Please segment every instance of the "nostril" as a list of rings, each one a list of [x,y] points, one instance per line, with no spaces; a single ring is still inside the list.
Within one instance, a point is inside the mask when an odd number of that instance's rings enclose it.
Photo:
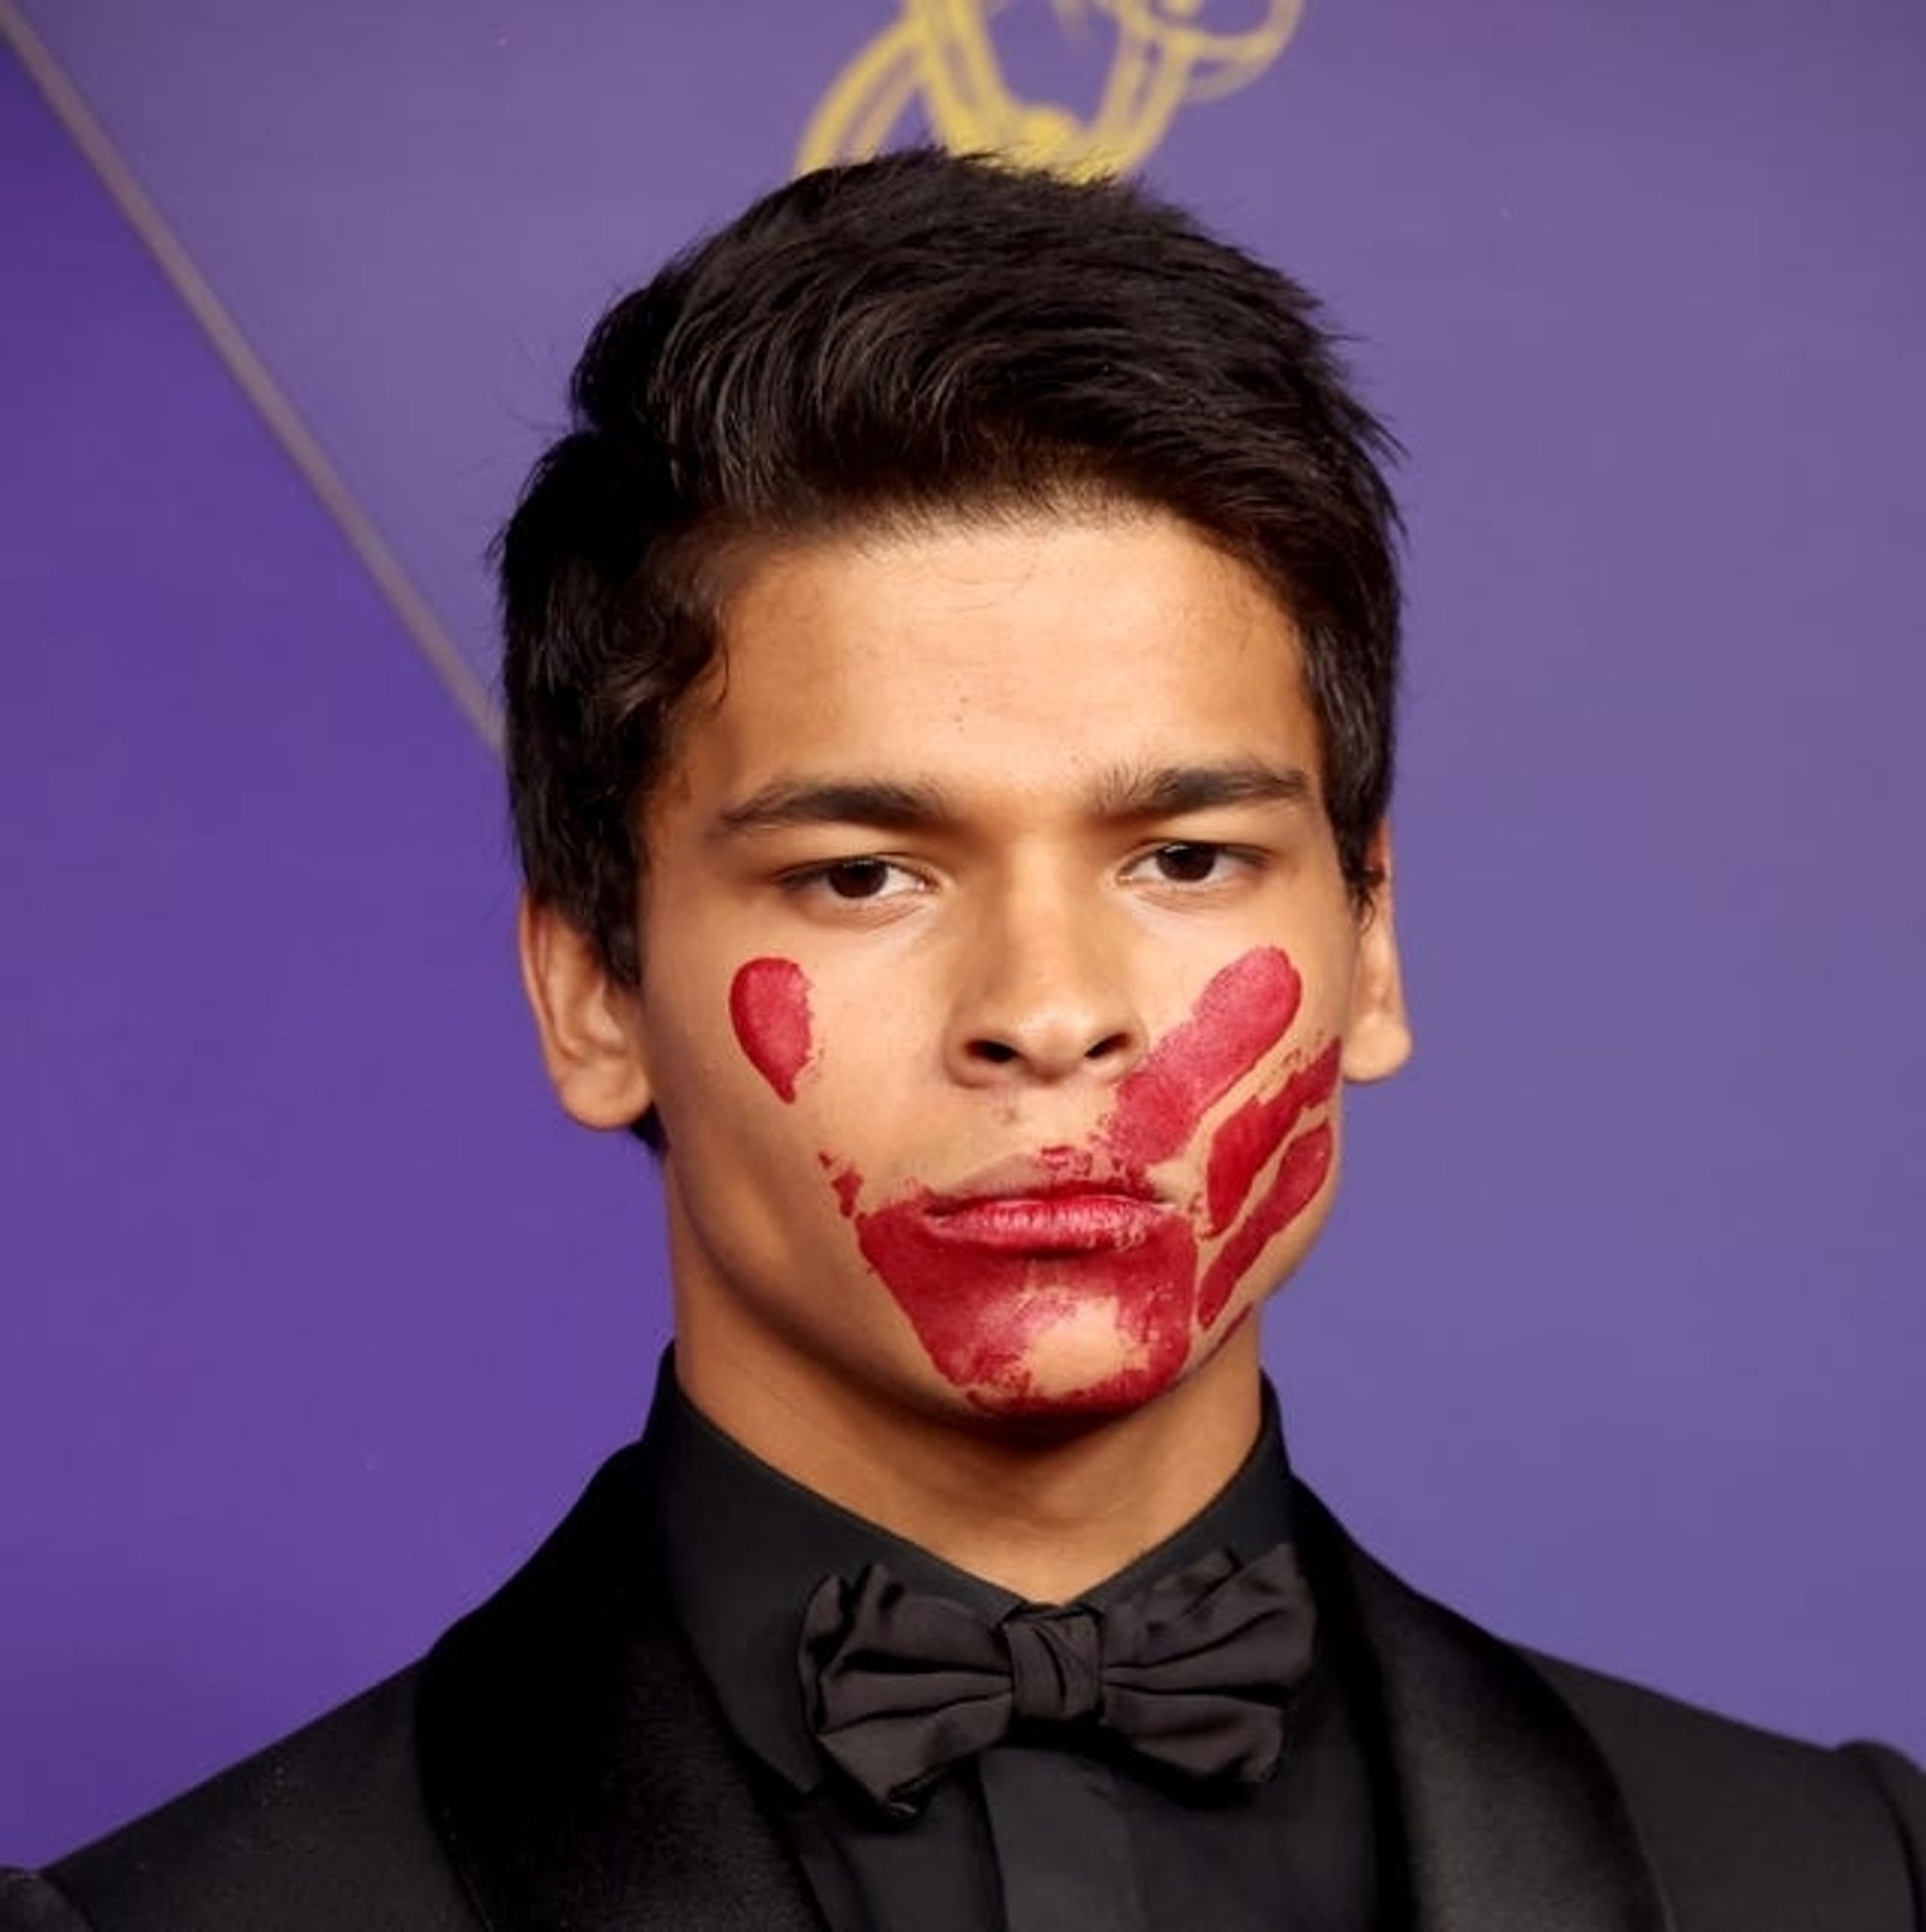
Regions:
[[[991,1038],[976,1040],[971,1044],[970,1051],[974,1057],[993,1065],[1006,1065],[1019,1058],[1017,1049],[1005,1042]]]
[[[1103,1037],[1087,1049],[1084,1058],[1089,1061],[1099,1061],[1113,1056],[1125,1050],[1128,1045],[1128,1036],[1121,1031]]]

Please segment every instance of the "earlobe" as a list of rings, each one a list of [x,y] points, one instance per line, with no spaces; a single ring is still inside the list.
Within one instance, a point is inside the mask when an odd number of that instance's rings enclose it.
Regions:
[[[1372,842],[1371,858],[1381,879],[1362,912],[1350,1005],[1342,1050],[1342,1071],[1348,1081],[1363,1083],[1384,1079],[1401,1068],[1409,1057],[1413,1042],[1402,981],[1402,970],[1395,929],[1392,853],[1388,827],[1380,826]]]
[[[564,1110],[581,1124],[602,1129],[627,1128],[642,1118],[652,1104],[652,1089],[633,1021],[634,990],[616,981],[591,939],[551,906],[537,902],[524,893],[518,916],[518,942],[524,989],[534,1017],[545,1065]]]

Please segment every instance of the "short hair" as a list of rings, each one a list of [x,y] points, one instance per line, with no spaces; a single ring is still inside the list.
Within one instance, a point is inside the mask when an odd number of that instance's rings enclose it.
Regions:
[[[595,327],[573,376],[571,430],[541,456],[497,547],[504,618],[507,762],[515,830],[527,890],[586,934],[618,980],[640,978],[636,930],[646,886],[641,822],[650,791],[670,760],[678,707],[719,647],[722,561],[746,539],[798,539],[1110,499],[1171,512],[1260,574],[1296,626],[1320,746],[1323,798],[1346,884],[1362,903],[1376,886],[1371,844],[1390,799],[1400,624],[1396,507],[1382,471],[1395,442],[1354,393],[1317,302],[1302,287],[1136,187],[1115,180],[1076,183],[981,158],[921,150],[807,175],[772,193],[613,305]]]

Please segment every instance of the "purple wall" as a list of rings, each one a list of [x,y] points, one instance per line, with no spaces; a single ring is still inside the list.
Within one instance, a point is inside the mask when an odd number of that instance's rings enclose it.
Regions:
[[[1815,1737],[1873,1731],[1926,1752],[1921,1399],[1926,923],[1912,849],[1926,816],[1914,561],[1926,552],[1924,252],[1926,16],[1901,0],[1596,8],[1322,1],[1267,75],[1177,120],[1151,177],[1328,292],[1412,454],[1413,673],[1402,810],[1403,920],[1423,1046],[1411,1072],[1359,1105],[1345,1206],[1267,1336],[1302,1464],[1389,1561],[1499,1628]],[[513,884],[493,761],[19,70],[0,62],[0,583],[11,694],[0,709],[0,1045],[5,1366],[0,1390],[0,1855],[40,1858],[156,1799],[408,1658],[511,1564],[639,1413],[664,1319],[654,1199],[638,1156],[566,1130],[542,1089],[508,957]],[[189,0],[148,21],[106,0],[25,10],[472,666],[488,665],[484,540],[558,410],[561,376],[586,319],[679,239],[781,175],[810,104],[888,3],[735,10],[518,4],[265,9]],[[1056,30],[1030,0],[1007,15],[1016,71]]]

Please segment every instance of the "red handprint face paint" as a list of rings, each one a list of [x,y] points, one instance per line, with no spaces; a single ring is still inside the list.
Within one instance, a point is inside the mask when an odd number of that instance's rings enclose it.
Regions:
[[[807,979],[796,962],[777,956],[750,960],[734,975],[729,991],[729,1012],[735,1035],[745,1054],[781,1100],[794,1102],[798,1080],[813,1055],[812,1026]]]
[[[1297,1133],[1306,1113],[1330,1101],[1339,1077],[1336,1042],[1272,1091],[1254,1094],[1219,1126],[1209,1145],[1201,1189],[1179,1179],[1177,1199],[1151,1173],[1191,1148],[1211,1110],[1256,1074],[1286,1039],[1303,1000],[1300,977],[1281,950],[1255,949],[1221,970],[1204,988],[1190,1017],[1164,1038],[1125,1079],[1090,1145],[1055,1148],[979,1175],[948,1193],[920,1188],[870,1211],[860,1210],[861,1178],[826,1160],[863,1253],[905,1312],[936,1368],[984,1407],[1102,1411],[1138,1405],[1175,1378],[1189,1359],[1197,1331],[1212,1326],[1267,1245],[1311,1203],[1330,1170],[1334,1140],[1327,1122]],[[1083,1354],[1107,1366],[1078,1385],[1062,1386],[1062,1363]],[[1060,1365],[1048,1392],[1038,1389],[1034,1354],[1047,1337]]]

